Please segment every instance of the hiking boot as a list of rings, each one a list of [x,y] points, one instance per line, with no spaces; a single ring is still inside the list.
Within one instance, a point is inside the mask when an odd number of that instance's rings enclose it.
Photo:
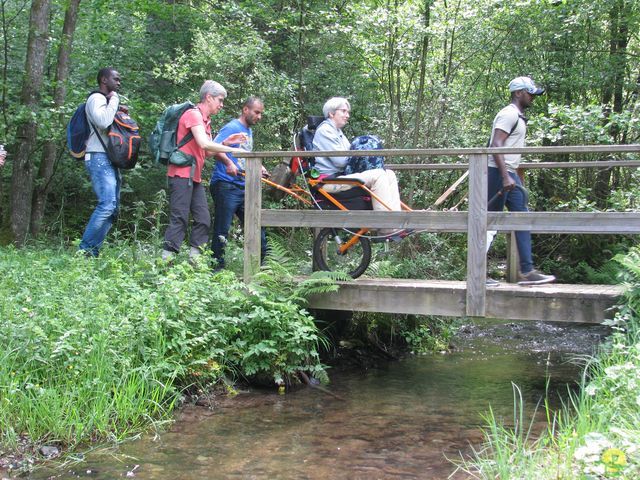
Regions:
[[[551,283],[556,280],[555,276],[551,275],[546,275],[541,273],[536,270],[533,270],[525,274],[520,273],[518,277],[518,285],[538,285],[542,284]]]
[[[202,253],[201,249],[197,247],[192,247],[190,248],[189,259],[189,263],[191,266],[195,266],[198,262],[200,257],[201,257]]]
[[[486,282],[486,287],[495,287],[500,285],[500,283],[499,281],[489,277],[487,277]]]

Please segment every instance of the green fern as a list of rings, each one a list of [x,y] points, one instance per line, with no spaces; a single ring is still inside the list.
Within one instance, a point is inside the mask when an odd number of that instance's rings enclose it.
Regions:
[[[626,287],[624,295],[625,299],[623,311],[630,313],[631,318],[635,319],[640,318],[640,247],[634,247],[625,255],[617,255],[614,259],[625,269],[621,272],[620,277]]]
[[[372,261],[367,269],[367,275],[374,277],[388,277],[393,278],[398,274],[399,270],[399,265],[390,261],[391,260],[384,260]]]
[[[297,263],[288,255],[289,248],[277,239],[270,242],[270,249],[265,260],[264,264],[260,270],[254,277],[251,288],[277,295],[279,299],[294,302],[300,305],[306,305],[308,295],[319,294],[338,291],[337,281],[347,281],[351,279],[348,275],[336,272],[314,272],[310,277],[302,278],[298,277]]]

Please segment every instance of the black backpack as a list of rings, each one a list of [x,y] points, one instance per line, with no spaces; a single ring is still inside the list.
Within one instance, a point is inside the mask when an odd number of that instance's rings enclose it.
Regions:
[[[110,161],[113,166],[120,169],[133,169],[137,162],[141,141],[138,124],[125,112],[118,110],[111,125],[107,128],[107,142],[105,143],[95,127],[86,116],[86,102],[78,106],[67,126],[67,145],[72,156],[78,159],[83,159],[86,149],[86,143],[92,130],[94,131]],[[105,95],[99,91],[93,91],[89,96],[98,93]]]
[[[102,142],[102,138],[98,135],[98,137],[103,145],[112,165],[117,168],[122,169],[130,169],[134,168],[137,162],[141,142],[141,138],[139,134],[139,128],[136,122],[125,112],[118,111],[115,116],[113,122],[108,131],[108,140],[106,145]]]
[[[295,134],[294,139],[294,148],[299,151],[313,151],[313,140],[316,130],[324,120],[324,117],[320,116],[308,116],[306,125]],[[289,167],[293,174],[301,173],[305,175],[310,174],[315,164],[315,157],[292,157]]]

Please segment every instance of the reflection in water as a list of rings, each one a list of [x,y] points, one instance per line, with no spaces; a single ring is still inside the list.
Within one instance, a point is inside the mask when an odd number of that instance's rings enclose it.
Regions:
[[[456,348],[451,354],[413,357],[388,364],[384,368],[363,372],[333,372],[330,389],[346,400],[341,401],[314,389],[306,389],[282,396],[272,392],[243,393],[234,399],[223,399],[211,410],[200,407],[185,407],[169,432],[123,445],[117,450],[90,455],[86,462],[70,470],[35,473],[31,478],[87,478],[108,479],[125,477],[157,480],[169,479],[445,479],[454,469],[448,458],[455,458],[481,443],[482,415],[491,405],[497,416],[509,423],[513,410],[512,381],[522,388],[529,414],[544,394],[546,379],[550,378],[550,390],[561,394],[578,379],[580,368],[567,362],[571,354],[591,353],[606,331],[598,327],[527,323],[502,325],[485,322],[479,325],[465,327],[455,340]]]

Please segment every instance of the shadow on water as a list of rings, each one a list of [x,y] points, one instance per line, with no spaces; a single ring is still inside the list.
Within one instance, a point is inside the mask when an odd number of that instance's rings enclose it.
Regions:
[[[512,381],[522,389],[529,415],[544,395],[548,377],[551,401],[558,406],[560,396],[579,379],[581,368],[568,361],[575,355],[591,354],[607,332],[603,327],[564,324],[520,323],[501,324],[485,321],[463,327],[455,340],[453,353],[412,357],[369,371],[333,371],[330,389],[347,400],[340,401],[317,390],[305,389],[286,395],[262,391],[242,393],[233,399],[220,399],[213,409],[191,406],[182,409],[171,429],[156,438],[149,437],[88,456],[87,461],[70,469],[35,473],[30,478],[93,478],[186,479],[446,479],[454,468],[447,458],[458,458],[482,442],[481,415],[491,406],[498,417],[510,423],[513,410]]]

